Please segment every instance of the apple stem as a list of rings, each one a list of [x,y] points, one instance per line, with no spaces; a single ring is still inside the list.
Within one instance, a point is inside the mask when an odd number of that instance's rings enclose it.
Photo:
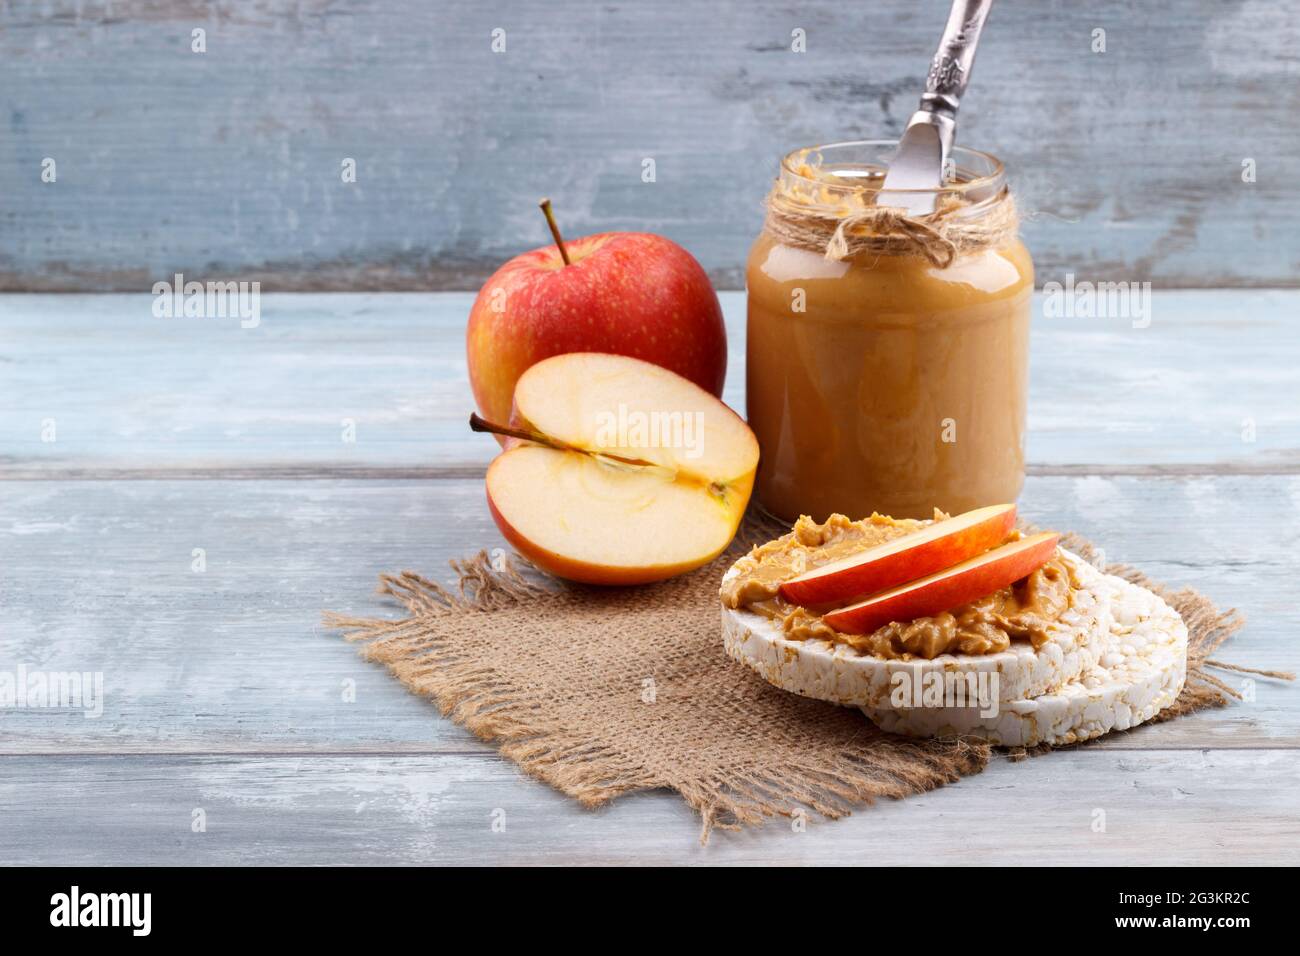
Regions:
[[[560,450],[573,450],[568,446],[537,432],[505,426],[484,419],[476,413],[472,413],[469,420],[469,425],[473,431],[497,434],[518,438]]]
[[[571,261],[553,213],[550,198],[543,198],[538,204],[543,213],[565,266],[571,265]]]
[[[509,427],[486,420],[476,413],[471,413],[469,424],[472,431],[493,433],[521,439],[559,450],[573,452],[625,466],[656,469],[668,471],[665,467],[647,460],[594,451],[565,443],[539,432],[527,429]]]

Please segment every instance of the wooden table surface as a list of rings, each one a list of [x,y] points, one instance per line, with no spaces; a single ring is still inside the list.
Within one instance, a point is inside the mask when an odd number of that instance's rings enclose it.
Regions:
[[[992,863],[1288,863],[1300,834],[1300,688],[1256,679],[1247,702],[1016,764],[1003,760],[953,786],[795,832],[783,822],[697,846],[698,820],[672,793],[638,793],[593,813],[531,780],[319,625],[322,609],[397,617],[397,609],[372,593],[379,572],[409,568],[444,577],[448,558],[503,545],[483,502],[481,475],[495,444],[463,427],[470,405],[461,340],[469,294],[265,294],[260,327],[242,330],[237,320],[153,318],[149,295],[0,296],[0,673],[102,671],[103,716],[49,709],[0,708],[0,860],[9,863]],[[1156,292],[1148,329],[1121,319],[1036,319],[1027,482],[1021,507],[1032,521],[1087,533],[1117,559],[1246,611],[1250,623],[1220,656],[1244,665],[1300,670],[1300,561],[1300,293],[1273,291]],[[726,400],[743,408],[743,294],[723,294],[733,348]]]

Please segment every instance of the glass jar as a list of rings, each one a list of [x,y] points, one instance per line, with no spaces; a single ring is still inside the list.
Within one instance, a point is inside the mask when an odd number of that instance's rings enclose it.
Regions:
[[[762,449],[755,494],[769,511],[789,521],[804,513],[820,521],[836,511],[858,519],[875,511],[896,517],[928,518],[936,506],[950,513],[1015,500],[1023,484],[1032,262],[1017,234],[1001,162],[986,153],[954,147],[952,174],[933,197],[979,236],[981,223],[996,208],[1012,217],[1009,231],[988,231],[988,242],[961,243],[945,263],[903,241],[834,259],[768,221],[752,249],[747,266],[747,417]],[[873,202],[896,141],[863,141],[798,150],[783,159],[776,190],[824,217],[847,216]]]

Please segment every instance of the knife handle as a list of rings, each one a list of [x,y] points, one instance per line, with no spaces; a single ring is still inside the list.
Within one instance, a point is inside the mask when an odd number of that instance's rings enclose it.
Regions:
[[[942,38],[927,75],[926,91],[921,98],[920,111],[933,113],[953,119],[968,84],[981,32],[994,0],[954,0]]]

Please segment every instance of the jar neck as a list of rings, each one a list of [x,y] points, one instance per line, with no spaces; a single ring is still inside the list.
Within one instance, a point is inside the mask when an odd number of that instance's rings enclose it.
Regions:
[[[836,262],[862,255],[920,255],[944,269],[962,255],[1005,245],[1017,236],[1019,221],[1014,202],[1007,189],[1002,164],[990,155],[954,147],[951,180],[934,190],[909,191],[934,196],[934,212],[914,217],[895,204],[879,205],[875,202],[897,144],[885,140],[834,145],[794,151],[783,160],[780,175],[768,199],[765,230],[784,244],[812,251]]]
[[[832,215],[851,216],[876,205],[876,197],[898,145],[896,141],[874,140],[831,144],[795,150],[783,158],[775,189],[786,199]],[[953,217],[976,220],[988,215],[1004,199],[1007,188],[1004,165],[993,155],[960,147],[954,147],[944,184],[932,190],[907,190],[907,194],[931,198],[933,209],[947,208]]]

